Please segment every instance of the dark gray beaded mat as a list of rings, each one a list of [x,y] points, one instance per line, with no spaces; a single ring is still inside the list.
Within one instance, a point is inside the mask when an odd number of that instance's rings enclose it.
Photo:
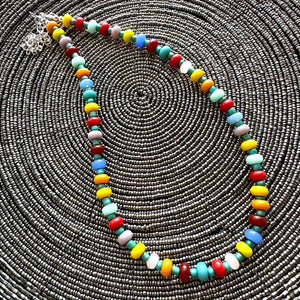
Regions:
[[[46,1],[5,1],[1,2],[0,34],[1,160],[0,242],[0,299],[272,299],[300,299],[299,231],[300,175],[299,156],[300,102],[299,98],[300,54],[300,4],[299,0],[281,1],[197,1],[115,1],[50,0]],[[264,242],[255,249],[253,257],[244,261],[238,271],[231,272],[223,279],[214,279],[204,283],[194,279],[183,285],[175,275],[165,279],[157,271],[147,270],[145,262],[132,260],[129,249],[118,245],[115,234],[108,229],[106,218],[101,214],[102,204],[97,200],[89,149],[84,103],[74,69],[56,41],[36,56],[28,56],[19,46],[23,38],[36,29],[30,13],[69,13],[74,17],[81,16],[88,20],[106,21],[159,40],[160,45],[167,45],[198,67],[235,101],[237,110],[244,114],[244,120],[251,128],[250,135],[257,140],[259,153],[263,155],[271,208],[267,214],[268,224],[263,233]],[[106,170],[111,179],[109,185],[113,191],[112,199],[119,207],[118,215],[125,217],[125,227],[133,231],[135,240],[146,244],[148,252],[158,252],[161,258],[170,257],[176,265],[187,261],[193,268],[199,260],[209,263],[215,258],[223,259],[226,252],[234,252],[236,242],[243,238],[244,229],[249,228],[248,217],[252,212],[249,175],[251,168],[245,165],[245,155],[240,148],[241,139],[235,137],[224,113],[184,75],[144,49],[140,51],[136,46],[71,28],[67,32],[86,60],[98,97],[107,165]]]

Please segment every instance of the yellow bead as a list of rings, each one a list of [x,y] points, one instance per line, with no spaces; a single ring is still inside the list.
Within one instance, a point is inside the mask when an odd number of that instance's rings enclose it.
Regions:
[[[139,243],[135,245],[131,251],[131,255],[133,259],[138,259],[142,256],[145,251],[145,249],[146,249],[144,244],[143,243]]]
[[[257,143],[254,139],[250,139],[245,141],[241,144],[241,149],[244,151],[248,151],[252,149],[257,147]]]
[[[95,103],[89,103],[85,105],[84,109],[87,114],[93,111],[98,111],[99,109],[99,105]]]
[[[254,196],[260,196],[265,197],[267,196],[269,192],[267,188],[263,186],[252,186],[250,190],[251,194]]]
[[[62,19],[63,26],[65,26],[67,28],[71,27],[70,20],[71,22],[72,16],[68,14],[66,14]]]
[[[60,36],[65,34],[65,31],[63,29],[57,28],[59,29],[54,30],[52,36],[53,36],[53,40],[54,38],[57,42],[58,40],[59,42]]]
[[[123,38],[124,42],[129,43],[132,41],[132,37],[134,34],[135,33],[131,30],[126,30],[123,35]]]
[[[199,69],[195,69],[197,70],[194,70],[190,77],[192,82],[198,82],[200,79],[204,74],[203,70]]]
[[[161,271],[161,275],[164,275],[162,276],[167,277],[171,275],[173,263],[172,262],[170,259],[164,259],[162,263]]]
[[[104,188],[99,189],[96,194],[98,195],[96,196],[100,199],[102,199],[106,197],[110,197],[112,193],[112,190],[111,189],[107,187],[102,187]]]
[[[250,246],[245,243],[246,242],[239,241],[236,245],[236,249],[243,255],[248,258],[252,256],[253,252],[253,251]]]

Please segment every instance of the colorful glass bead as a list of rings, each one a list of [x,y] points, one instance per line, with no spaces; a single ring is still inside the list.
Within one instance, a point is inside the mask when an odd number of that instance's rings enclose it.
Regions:
[[[129,241],[132,239],[133,235],[133,234],[130,230],[126,230],[118,237],[118,241],[120,245],[124,245]]]
[[[78,48],[74,46],[69,47],[68,49],[66,49],[65,53],[68,58],[72,58],[72,57],[74,53],[78,53]]]
[[[133,249],[131,251],[131,257],[134,259],[139,259],[143,254],[144,253],[146,248],[144,244],[142,243],[137,243]]]
[[[97,185],[101,184],[105,184],[109,182],[109,176],[106,174],[97,174],[94,178],[94,183]]]
[[[264,200],[256,199],[252,201],[252,207],[257,210],[264,210],[264,211],[269,209],[270,207],[270,206],[269,202],[268,202]]]
[[[257,147],[257,143],[254,139],[250,139],[245,141],[241,144],[241,149],[244,151],[248,151],[252,149]]]
[[[210,79],[207,79],[201,84],[201,88],[200,86],[202,92],[208,92],[211,87],[214,86],[214,81]]]
[[[180,68],[180,72],[184,74],[186,74],[191,67],[192,69],[192,63],[189,61],[185,61],[181,64]]]
[[[82,69],[78,69],[76,73],[77,78],[80,79],[81,79],[82,76],[86,76],[89,77],[90,75],[90,71],[86,68],[80,68]]]
[[[71,62],[71,63],[74,68],[79,68],[77,67],[81,65],[84,66],[85,62],[84,58],[80,56],[76,56],[78,57],[74,57]]]
[[[93,111],[98,111],[99,109],[99,105],[96,103],[87,103],[84,108],[85,112],[88,114]]]
[[[102,22],[100,26],[100,27],[99,31],[102,36],[107,36],[108,34],[109,24],[106,22]],[[121,28],[120,31],[119,30],[118,35],[119,37],[119,33],[121,30]]]
[[[108,187],[104,187],[100,189],[98,189],[97,193],[97,197],[100,199],[102,199],[106,197],[110,197],[112,193],[112,190]]]
[[[47,23],[46,27],[47,31],[49,34],[53,34],[53,27],[58,27],[58,26],[57,22],[53,21],[51,21]]]
[[[92,166],[94,170],[100,169],[101,168],[105,168],[106,166],[106,161],[103,159],[96,159],[98,160],[94,160],[92,163]]]
[[[136,38],[136,41],[135,42],[137,47],[142,48],[144,45],[144,43],[146,39],[146,35],[144,34],[138,34]]]
[[[197,275],[198,279],[202,281],[206,281],[208,278],[208,269],[205,263],[204,262],[201,262],[197,263],[196,267],[197,271]]]
[[[180,61],[181,61],[182,57],[180,54],[174,54],[171,58],[169,62],[170,66],[175,67],[177,67],[178,66]]]
[[[65,49],[66,45],[70,43],[70,44],[72,43],[72,39],[70,37],[66,36],[65,36],[61,38],[59,42],[61,48]]]
[[[125,43],[130,43],[132,41],[132,37],[134,34],[135,33],[131,30],[125,30],[124,32],[123,39]]]
[[[158,41],[155,39],[153,39],[149,41],[146,47],[146,48],[149,53],[154,53],[158,45]]]
[[[171,275],[172,269],[173,264],[171,260],[166,258],[166,259],[163,260],[161,270],[161,275],[164,275],[162,276],[167,277]]]
[[[257,196],[266,197],[268,194],[269,193],[268,188],[267,188],[264,186],[258,186],[255,185],[251,187],[250,191],[253,196]]]
[[[246,242],[239,241],[236,245],[236,249],[244,256],[248,258],[252,256],[253,252],[253,251],[250,246],[245,243]]]
[[[71,27],[71,22],[70,24],[72,17],[72,16],[68,14],[64,15],[62,19],[62,23],[64,27],[69,28]]]
[[[236,113],[235,113],[227,117],[227,121],[229,124],[233,124],[243,119],[243,117],[242,113],[238,112]]]
[[[87,90],[83,92],[83,99],[86,100],[90,99],[91,98],[95,99],[97,97],[97,93],[95,91],[91,90]]]
[[[250,131],[250,127],[248,125],[244,124],[240,126],[239,126],[235,128],[234,127],[233,133],[237,136],[241,136],[248,133]]]
[[[155,269],[156,266],[159,260],[159,257],[157,253],[154,252],[150,254],[149,260],[148,258],[146,265],[147,263],[147,268],[150,269]]]
[[[210,96],[210,100],[213,102],[217,102],[222,98],[225,96],[224,90],[220,89],[216,89]],[[227,120],[229,123],[228,119],[227,117]],[[231,115],[230,117],[232,117]]]
[[[110,203],[112,204],[109,204],[103,207],[102,210],[103,215],[107,216],[115,213],[117,210],[118,209],[116,204],[114,203]]]
[[[192,82],[198,82],[200,79],[204,74],[203,70],[199,69],[195,69],[191,75],[190,78]]]
[[[91,141],[95,139],[101,139],[103,135],[101,131],[97,130],[93,131],[90,131],[88,134],[88,139]]]
[[[100,126],[101,122],[101,119],[98,117],[91,117],[87,120],[87,124],[90,129],[92,126]]]
[[[111,30],[111,34],[112,38],[117,39],[120,37],[121,27],[117,25],[115,25]]]
[[[124,222],[123,218],[119,217],[115,217],[117,218],[112,219],[108,224],[109,229],[114,231],[122,226],[123,226]]]
[[[82,17],[77,17],[75,20],[74,26],[77,30],[81,31],[85,28],[83,27],[84,19]]]
[[[265,180],[266,178],[266,174],[265,172],[261,170],[256,170],[258,171],[252,171],[249,175],[250,179],[253,181],[258,181]]]
[[[226,274],[226,270],[221,260],[217,259],[214,259],[211,264],[212,264],[212,267],[214,270],[216,277],[223,278]]]
[[[182,264],[181,262],[179,269],[180,267],[179,277],[182,282],[188,282],[190,277],[190,267],[188,263],[183,262]]]
[[[239,261],[238,260],[235,255],[231,253],[228,253],[225,255],[225,259],[224,259],[229,265],[232,270],[236,270],[239,269],[240,265]]]
[[[52,34],[54,40],[55,39],[57,41],[61,40],[60,39],[60,36],[65,34],[65,31],[63,29],[59,28],[55,30],[54,30]]]
[[[168,58],[169,53],[171,52],[171,48],[169,46],[165,46],[163,47],[162,47],[159,53],[159,55],[160,59],[164,60]]]
[[[264,227],[267,225],[267,221],[266,218],[263,217],[258,215],[252,214],[250,215],[248,220],[250,224],[255,225],[260,227]]]
[[[97,29],[96,28],[98,24],[96,20],[93,20],[89,21],[87,29],[88,32],[92,34],[97,32]]]
[[[101,154],[104,152],[104,146],[102,145],[94,145],[93,147],[92,145],[90,152],[92,155]]]
[[[259,154],[251,154],[253,155],[248,155],[246,158],[246,164],[250,165],[259,164],[262,162],[263,162],[263,156]]]
[[[247,229],[244,234],[246,238],[256,244],[260,244],[262,241],[263,240],[261,234],[256,231],[252,229]]]
[[[223,112],[227,112],[230,108],[234,107],[234,101],[232,99],[228,99],[224,101],[220,104],[220,110]]]

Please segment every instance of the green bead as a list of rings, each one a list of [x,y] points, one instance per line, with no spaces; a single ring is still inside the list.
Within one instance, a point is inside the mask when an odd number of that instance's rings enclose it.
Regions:
[[[203,83],[207,78],[204,76],[202,76],[199,81],[201,83]]]
[[[133,41],[131,42],[136,42],[136,35],[133,35],[131,40]]]
[[[257,210],[256,213],[257,215],[261,216],[265,216],[266,215],[265,211],[261,210]]]
[[[238,260],[240,263],[243,259],[244,260],[245,257],[239,252],[238,251],[235,255],[235,256]]]
[[[239,122],[238,120],[235,124],[234,122],[235,127],[238,127],[244,124],[244,123],[241,119]]]
[[[216,91],[217,88],[214,86],[212,86],[209,90],[210,95],[211,94]],[[221,102],[219,101],[218,101],[219,103]],[[221,100],[223,99],[222,97]]]
[[[229,116],[232,115],[236,113],[236,109],[233,107],[231,107],[227,112]]]
[[[231,267],[229,265],[225,260],[223,263],[223,264],[226,270],[226,272],[230,272],[231,271]]]
[[[79,56],[75,57],[77,56],[74,57],[74,54],[78,54],[76,53],[73,54],[73,58],[71,62],[71,63],[74,68],[78,68],[79,65],[84,65],[85,63],[85,59],[83,57]]]
[[[251,228],[254,230],[258,232],[259,233],[263,232],[262,231],[262,228],[258,226],[255,225]]]
[[[100,30],[100,25],[98,24],[97,23],[95,27],[97,32],[98,31]]]
[[[244,141],[251,139],[251,136],[249,134],[246,134],[242,135],[243,142]]]
[[[172,267],[172,274],[175,275],[179,275],[180,269],[178,266],[174,265]]]
[[[94,125],[94,126],[91,127],[91,130],[94,131],[98,131],[100,129],[99,126]]]
[[[159,54],[162,47],[158,46],[157,46],[155,50],[156,53]]]
[[[252,249],[255,248],[255,243],[251,242],[253,241],[247,240],[244,242],[252,248]]]
[[[91,99],[95,99],[97,97],[97,93],[93,90],[90,89],[90,90],[85,91],[83,94],[83,99],[86,101],[90,99],[91,97]]]
[[[148,252],[144,252],[142,256],[141,255],[141,259],[144,261],[147,261],[149,259],[150,255]]]
[[[94,158],[94,160],[100,159],[103,157],[99,154],[97,154],[93,156]]]
[[[88,27],[88,22],[83,22],[83,26],[86,30]]]
[[[70,22],[71,25],[74,25],[75,23],[75,19],[73,17]]]
[[[155,268],[157,269],[155,270],[161,270],[162,264],[162,260],[159,260]]]
[[[169,46],[165,46],[163,47],[162,47],[159,53],[159,55],[160,59],[164,60],[167,59],[168,56],[171,51],[171,48]]]
[[[115,232],[118,236],[124,232],[125,231],[124,227],[119,227],[119,228],[115,230]]]
[[[265,200],[266,198],[267,197],[261,196],[255,196],[256,199]]]
[[[191,69],[190,67],[187,72],[190,76],[194,71],[195,69],[191,67]]]
[[[258,150],[254,148],[254,149],[249,150],[248,153],[250,155],[259,153],[256,151]]]
[[[220,103],[223,103],[226,99],[227,101],[227,97],[225,96],[219,100],[218,103],[222,104]]]
[[[93,141],[92,139],[92,145],[100,145],[100,141],[98,139],[94,139]]]
[[[111,202],[111,201],[109,197],[105,197],[107,198],[103,198],[102,201],[104,206],[112,203]]]
[[[124,32],[125,31],[120,31],[119,35],[121,39],[122,37],[123,39]]]
[[[104,174],[105,172],[106,171],[102,168],[98,169],[97,170],[97,174]]]
[[[253,166],[252,164],[252,168],[254,171],[258,170],[262,170],[262,168],[261,164],[254,164]]]
[[[208,273],[209,277],[211,277],[215,276],[215,274],[214,270],[210,265],[208,268]]]
[[[150,41],[146,39],[144,42],[144,46],[147,46],[149,42]]]
[[[104,187],[106,187],[106,185],[104,184],[99,184],[98,187],[100,189]]]
[[[109,221],[115,218],[116,216],[116,214],[114,213],[107,216],[108,221]]]
[[[254,184],[261,186],[265,186],[265,180],[260,180],[262,181],[258,181]]]
[[[111,35],[111,28],[109,27],[107,31],[108,35]]]
[[[180,59],[179,65],[178,63],[179,67],[186,61],[182,59],[181,61]]]
[[[127,248],[131,250],[136,246],[136,242],[132,240],[128,241],[126,244]]]
[[[213,102],[217,102],[222,98],[223,98],[225,94],[223,90],[221,89],[216,89],[210,96],[210,100]]]
[[[96,117],[97,116],[97,112],[95,111],[93,111],[89,113],[89,117]]]
[[[175,53],[171,52],[168,54],[168,59],[171,59],[174,54]]]
[[[197,269],[195,268],[190,268],[190,274],[192,278],[198,277],[197,276]]]

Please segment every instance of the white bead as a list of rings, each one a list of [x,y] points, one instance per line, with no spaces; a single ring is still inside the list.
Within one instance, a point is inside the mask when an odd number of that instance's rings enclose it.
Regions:
[[[235,270],[239,269],[240,265],[239,261],[238,260],[235,256],[235,255],[231,253],[227,253],[225,256],[225,260],[229,265],[231,268],[231,269]]]
[[[133,233],[129,230],[124,231],[118,238],[118,241],[120,245],[124,245],[133,237]]]
[[[187,70],[192,67],[192,63],[189,61],[184,61],[180,67],[180,72],[185,74],[189,71]]]
[[[154,269],[156,266],[159,260],[159,257],[157,253],[153,252],[153,254],[152,252],[148,260],[147,261],[147,267],[150,269]]]
[[[98,131],[92,131],[88,133],[88,138],[89,140],[100,139],[102,138],[102,132]]]
[[[117,25],[115,25],[111,30],[111,34],[112,38],[117,39],[119,38],[119,35],[121,31],[121,27]]]
[[[234,128],[233,132],[236,136],[240,136],[249,132],[250,128],[248,125],[244,124],[240,126],[239,126],[235,128]]]

